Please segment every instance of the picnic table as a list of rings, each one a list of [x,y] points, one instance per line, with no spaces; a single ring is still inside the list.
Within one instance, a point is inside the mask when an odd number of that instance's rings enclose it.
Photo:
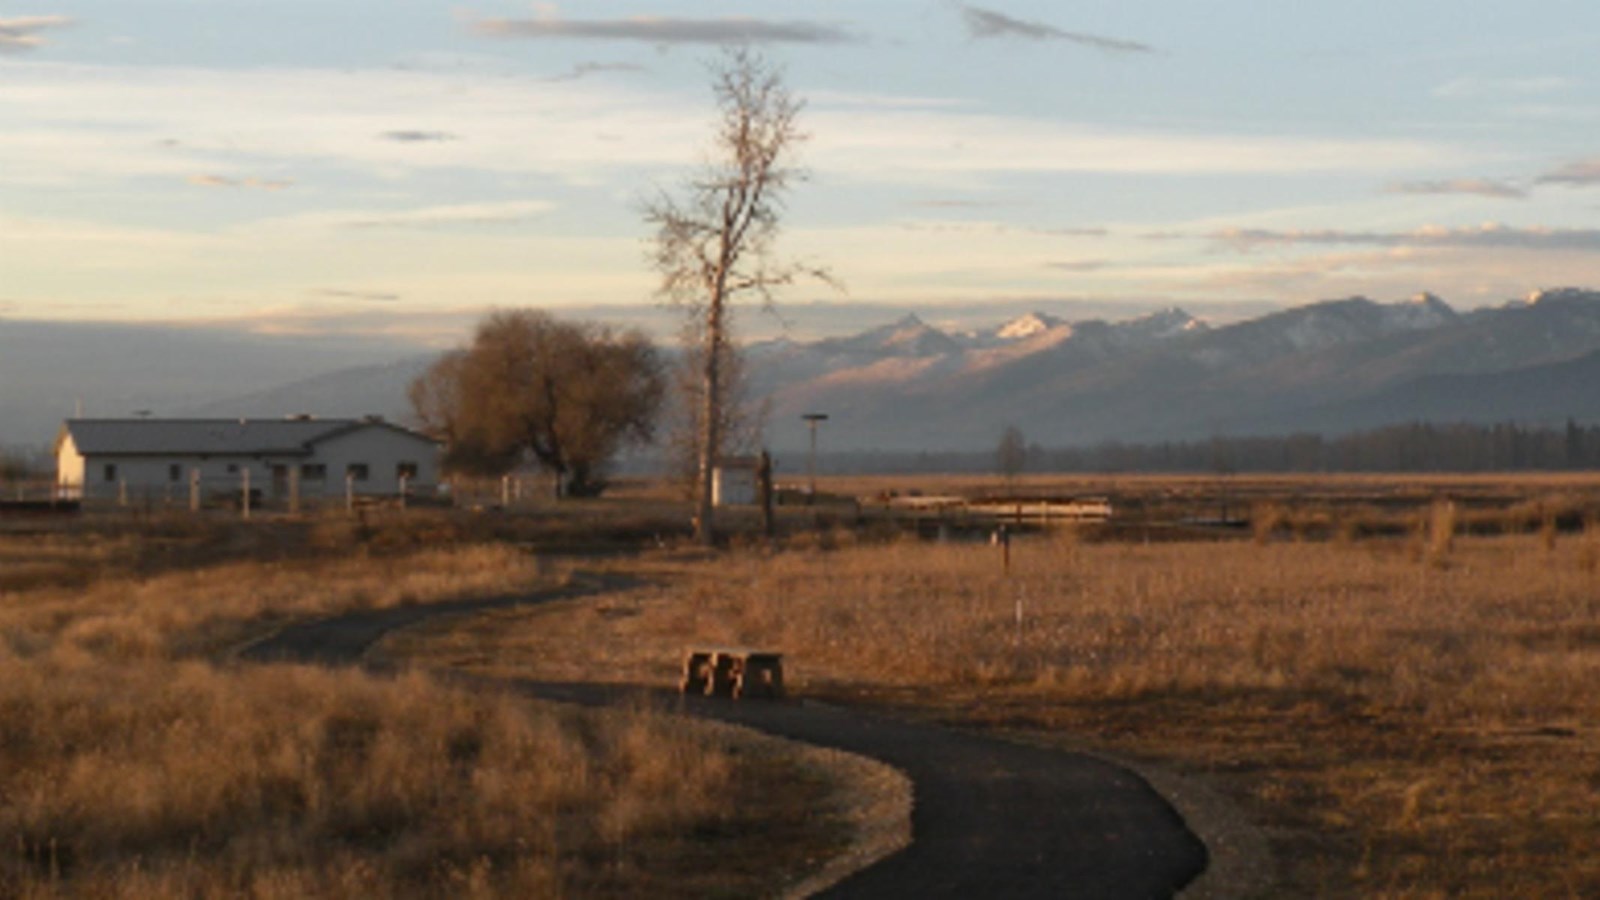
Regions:
[[[745,647],[697,646],[685,650],[683,675],[680,692],[739,698],[781,698],[783,694],[782,653]]]

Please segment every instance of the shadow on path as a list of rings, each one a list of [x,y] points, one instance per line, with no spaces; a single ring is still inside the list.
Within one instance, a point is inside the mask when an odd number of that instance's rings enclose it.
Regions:
[[[462,682],[512,688],[547,700],[606,706],[636,699],[643,693],[691,715],[751,727],[770,734],[871,757],[903,771],[914,783],[913,844],[827,890],[824,897],[880,897],[987,896],[1012,898],[1156,898],[1172,896],[1206,868],[1207,850],[1169,803],[1133,772],[1091,757],[1015,743],[948,728],[904,721],[813,702],[739,702],[618,686],[507,681],[469,677]],[[337,666],[359,665],[366,650],[387,633],[434,617],[564,599],[627,587],[633,581],[597,579],[533,595],[369,611],[293,625],[240,651],[240,658],[261,662],[287,661]]]

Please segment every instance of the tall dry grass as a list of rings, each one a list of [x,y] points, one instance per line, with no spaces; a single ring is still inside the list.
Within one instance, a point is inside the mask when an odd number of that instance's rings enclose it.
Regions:
[[[222,672],[201,664],[105,664],[77,654],[42,661],[0,660],[0,797],[0,895],[23,897],[318,897],[619,895],[652,888],[682,895],[696,889],[671,860],[651,859],[651,848],[738,819],[724,799],[739,774],[724,742],[661,714],[591,715],[446,690],[417,675],[386,683],[357,674],[288,667]],[[663,884],[638,872],[675,875]]]
[[[1550,550],[1538,535],[1479,538],[1456,536],[1453,511],[1430,512],[1420,554],[1412,538],[1372,541],[1087,545],[1068,538],[1014,542],[1009,576],[997,547],[906,542],[795,551],[662,563],[652,572],[657,588],[547,610],[499,614],[431,638],[438,661],[489,659],[499,666],[549,672],[583,664],[565,650],[580,636],[590,670],[620,678],[670,683],[683,643],[755,644],[784,650],[790,682],[801,692],[920,705],[955,719],[1071,735],[1214,777],[1272,827],[1285,892],[1338,896],[1556,896],[1600,894],[1600,689],[1600,531],[1558,539]]]
[[[373,897],[694,896],[771,891],[842,849],[847,836],[832,821],[797,819],[786,812],[824,801],[829,781],[784,749],[753,750],[748,739],[643,709],[599,714],[447,689],[418,674],[392,679],[306,668],[217,666],[209,660],[232,644],[284,621],[361,609],[533,591],[563,576],[513,547],[397,539],[381,552],[345,552],[346,526],[329,522],[338,532],[304,541],[272,531],[229,530],[214,547],[205,535],[89,533],[0,537],[0,897]],[[181,559],[145,540],[185,541]],[[772,805],[729,802],[759,791]]]

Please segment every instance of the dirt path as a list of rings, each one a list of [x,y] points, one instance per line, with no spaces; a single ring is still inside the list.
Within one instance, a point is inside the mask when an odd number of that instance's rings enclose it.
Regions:
[[[1130,898],[1170,897],[1205,869],[1206,850],[1171,806],[1140,778],[1124,769],[1090,757],[1023,745],[946,728],[902,721],[811,702],[764,703],[675,698],[685,713],[743,725],[780,736],[872,757],[904,771],[914,783],[913,845],[833,887],[824,896],[873,898],[951,896]],[[257,661],[295,661],[337,666],[360,664],[364,653],[386,633],[441,615],[460,615],[498,607],[574,597],[619,586],[611,582],[558,589],[532,596],[371,611],[293,625],[243,650],[240,657]],[[582,684],[505,683],[546,699],[602,705],[638,696],[639,689]]]

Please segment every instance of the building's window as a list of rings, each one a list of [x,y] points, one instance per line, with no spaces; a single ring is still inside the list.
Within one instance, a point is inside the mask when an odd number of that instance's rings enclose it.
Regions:
[[[170,482],[176,483],[180,481],[182,477],[182,465],[174,463],[169,465],[169,469],[168,474]]]
[[[398,463],[396,467],[396,475],[397,479],[401,479],[414,480],[417,476],[419,469],[418,463],[406,461]]]
[[[355,481],[366,481],[369,477],[369,466],[365,463],[352,463],[347,466],[347,477]]]
[[[325,481],[327,476],[327,468],[325,464],[302,464],[300,468],[301,478],[307,481]]]
[[[103,470],[103,479],[107,482],[113,482],[117,480],[117,466],[114,464],[105,464]]]
[[[237,464],[229,463],[226,467],[226,472],[229,474],[238,474],[239,468]]]

